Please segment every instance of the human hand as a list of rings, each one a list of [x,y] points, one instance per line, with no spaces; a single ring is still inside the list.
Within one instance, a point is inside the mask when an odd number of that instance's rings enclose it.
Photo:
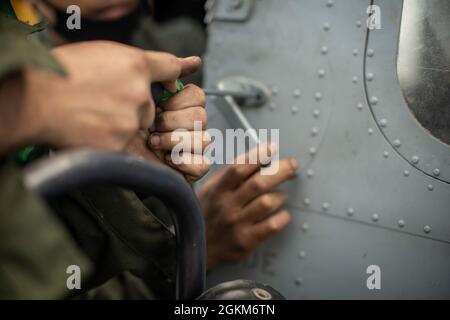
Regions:
[[[184,90],[178,93],[167,101],[158,105],[159,111],[152,129],[152,134],[141,130],[127,147],[126,151],[131,154],[142,157],[147,160],[160,162],[169,166],[175,169],[183,174],[188,182],[193,183],[205,175],[209,169],[209,162],[207,158],[203,156],[203,152],[210,142],[209,136],[206,130],[207,126],[207,115],[205,109],[205,96],[203,91],[199,87],[190,84],[185,86]],[[185,141],[189,141],[188,155],[180,153],[180,158],[185,156],[188,161],[178,164],[174,163],[171,157],[171,151],[181,142],[174,135],[175,130],[186,130],[183,132],[178,132],[182,145]],[[201,125],[200,128],[194,128],[194,121],[198,121]]]
[[[245,160],[245,164],[237,164],[229,165],[215,173],[198,189],[197,194],[205,216],[207,245],[207,269],[210,269],[222,261],[229,261],[241,259],[250,253],[265,240],[276,234],[289,224],[291,218],[289,212],[281,208],[287,200],[285,195],[273,189],[294,176],[298,167],[298,162],[293,159],[279,160],[279,169],[275,175],[262,175],[260,171],[262,166],[260,160],[255,164],[247,164],[250,162]],[[262,145],[258,148],[268,148],[272,150],[273,146]],[[244,155],[246,160],[250,158],[249,154]],[[256,148],[249,153],[255,153]]]
[[[167,90],[174,92],[176,87],[176,79],[197,69],[201,61],[197,56],[183,59],[165,53],[146,51],[124,45],[103,41],[95,41],[68,45],[57,48],[52,52],[66,69],[68,75],[65,79],[43,71],[28,70],[25,75],[27,81],[26,103],[33,107],[29,108],[32,114],[29,123],[33,125],[37,143],[46,144],[59,148],[86,147],[114,150],[123,150],[139,129],[147,129],[153,124],[155,116],[155,106],[150,93],[150,82],[161,82]]]

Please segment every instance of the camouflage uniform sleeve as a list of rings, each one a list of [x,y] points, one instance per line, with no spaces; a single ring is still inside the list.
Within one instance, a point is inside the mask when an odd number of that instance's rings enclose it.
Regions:
[[[33,33],[43,30],[45,27],[45,21],[31,27],[26,24],[13,19],[0,11],[0,43],[2,47],[0,51],[0,80],[7,74],[20,70],[26,66],[30,66],[48,70],[64,76],[64,70],[52,56],[46,47],[36,41],[29,40],[28,36]]]
[[[68,277],[66,270],[69,265],[78,265],[81,270],[82,279],[90,273],[91,266],[89,261],[80,250],[61,222],[42,201],[25,189],[20,171],[15,164],[3,162],[0,166],[0,299],[55,299],[67,297],[71,294],[67,288],[66,282]]]

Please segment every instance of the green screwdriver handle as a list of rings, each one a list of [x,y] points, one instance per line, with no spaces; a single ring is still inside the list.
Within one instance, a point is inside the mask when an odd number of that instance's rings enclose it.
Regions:
[[[173,93],[168,91],[163,87],[161,83],[152,83],[151,88],[152,97],[156,104],[167,101],[171,98],[177,93],[183,90],[185,88],[184,87],[183,83],[179,80],[177,80],[176,85],[176,93]]]

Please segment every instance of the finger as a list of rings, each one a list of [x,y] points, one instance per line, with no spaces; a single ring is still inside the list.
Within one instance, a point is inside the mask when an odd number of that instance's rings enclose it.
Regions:
[[[207,131],[188,131],[184,132],[178,132],[175,135],[174,132],[167,132],[163,133],[155,132],[151,134],[148,140],[149,145],[152,149],[169,151],[178,145],[186,146],[183,151],[192,153],[197,154],[202,154],[206,148],[211,142],[211,137]]]
[[[280,192],[274,192],[272,193],[267,193],[255,199],[240,211],[239,217],[239,221],[245,220],[246,221],[256,222],[260,221],[265,218],[272,213],[280,209],[285,203],[287,199],[286,195]]]
[[[171,79],[167,81],[163,81],[161,80],[163,87],[170,92],[175,93],[177,92],[177,88],[176,81],[178,78],[187,76],[194,73],[200,68],[201,64],[201,60],[199,57],[193,56],[195,57],[182,58],[178,58],[180,65],[180,74],[175,79]]]
[[[158,106],[165,110],[179,110],[196,106],[206,107],[206,97],[204,91],[200,88],[192,84],[185,85],[185,89],[179,92],[168,100],[159,104]]]
[[[176,86],[177,81],[176,80],[172,80],[170,81],[166,81],[161,83],[165,90],[166,90],[174,94],[177,92],[177,84]]]
[[[202,155],[183,152],[179,154],[166,154],[165,159],[168,165],[179,171],[185,175],[199,179],[205,175],[209,171],[210,167],[210,162],[208,158]]]
[[[278,212],[266,219],[256,224],[251,228],[249,232],[252,238],[256,241],[260,243],[268,239],[278,233],[282,230],[289,224],[291,220],[291,216],[287,210],[283,210]]]
[[[224,168],[220,170],[208,180],[213,182],[219,188],[226,190],[234,189],[244,182],[247,178],[256,172],[268,160],[265,158],[270,158],[276,151],[277,147],[275,144],[267,143],[263,143],[246,153],[237,157],[234,161],[234,164],[228,165]]]
[[[202,65],[202,61],[200,57],[196,56],[192,56],[190,57],[184,58],[180,58],[181,66],[181,73],[180,77],[182,78],[190,75],[198,71]]]
[[[158,132],[168,132],[173,131],[179,129],[185,129],[189,131],[196,131],[201,129],[205,130],[207,128],[207,124],[208,120],[206,110],[202,107],[199,106],[175,111],[165,111],[158,114],[155,121],[155,130]],[[202,124],[199,127],[198,123]]]
[[[171,54],[162,52],[148,51],[144,51],[148,62],[148,67],[151,74],[151,82],[165,82],[174,81],[178,79],[181,74],[182,70],[182,66],[181,59]]]
[[[276,174],[270,175],[262,175],[261,172],[256,173],[248,179],[237,189],[236,194],[236,198],[238,202],[244,205],[248,203],[257,197],[262,195],[275,188],[281,184],[294,176],[298,167],[298,162],[294,159],[284,159],[279,161],[278,166],[278,170]]]

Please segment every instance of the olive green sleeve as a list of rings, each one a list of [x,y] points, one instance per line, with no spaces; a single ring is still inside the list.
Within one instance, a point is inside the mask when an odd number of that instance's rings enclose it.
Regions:
[[[32,26],[25,24],[6,14],[4,7],[0,7],[0,36],[0,80],[8,74],[21,70],[25,67],[32,67],[44,69],[60,75],[65,75],[64,70],[44,45],[35,40],[29,39],[29,35],[43,30],[47,24],[44,22]],[[15,154],[10,156],[18,163],[23,165],[38,157],[48,153],[48,148],[39,146],[29,146]]]
[[[66,297],[74,293],[67,289],[67,281],[69,274],[66,273],[68,265],[76,265],[80,267],[82,287],[91,270],[90,262],[80,250],[74,240],[69,235],[66,228],[56,216],[46,206],[42,201],[24,188],[20,171],[15,165],[3,162],[0,166],[0,299],[57,299]]]
[[[34,26],[29,26],[23,23],[13,19],[0,11],[0,43],[1,47],[0,54],[0,79],[12,72],[20,70],[26,66],[30,66],[45,69],[59,74],[64,76],[64,71],[57,61],[52,56],[46,47],[36,41],[30,40],[29,35],[35,32],[42,31],[45,27],[45,23],[40,23]]]

